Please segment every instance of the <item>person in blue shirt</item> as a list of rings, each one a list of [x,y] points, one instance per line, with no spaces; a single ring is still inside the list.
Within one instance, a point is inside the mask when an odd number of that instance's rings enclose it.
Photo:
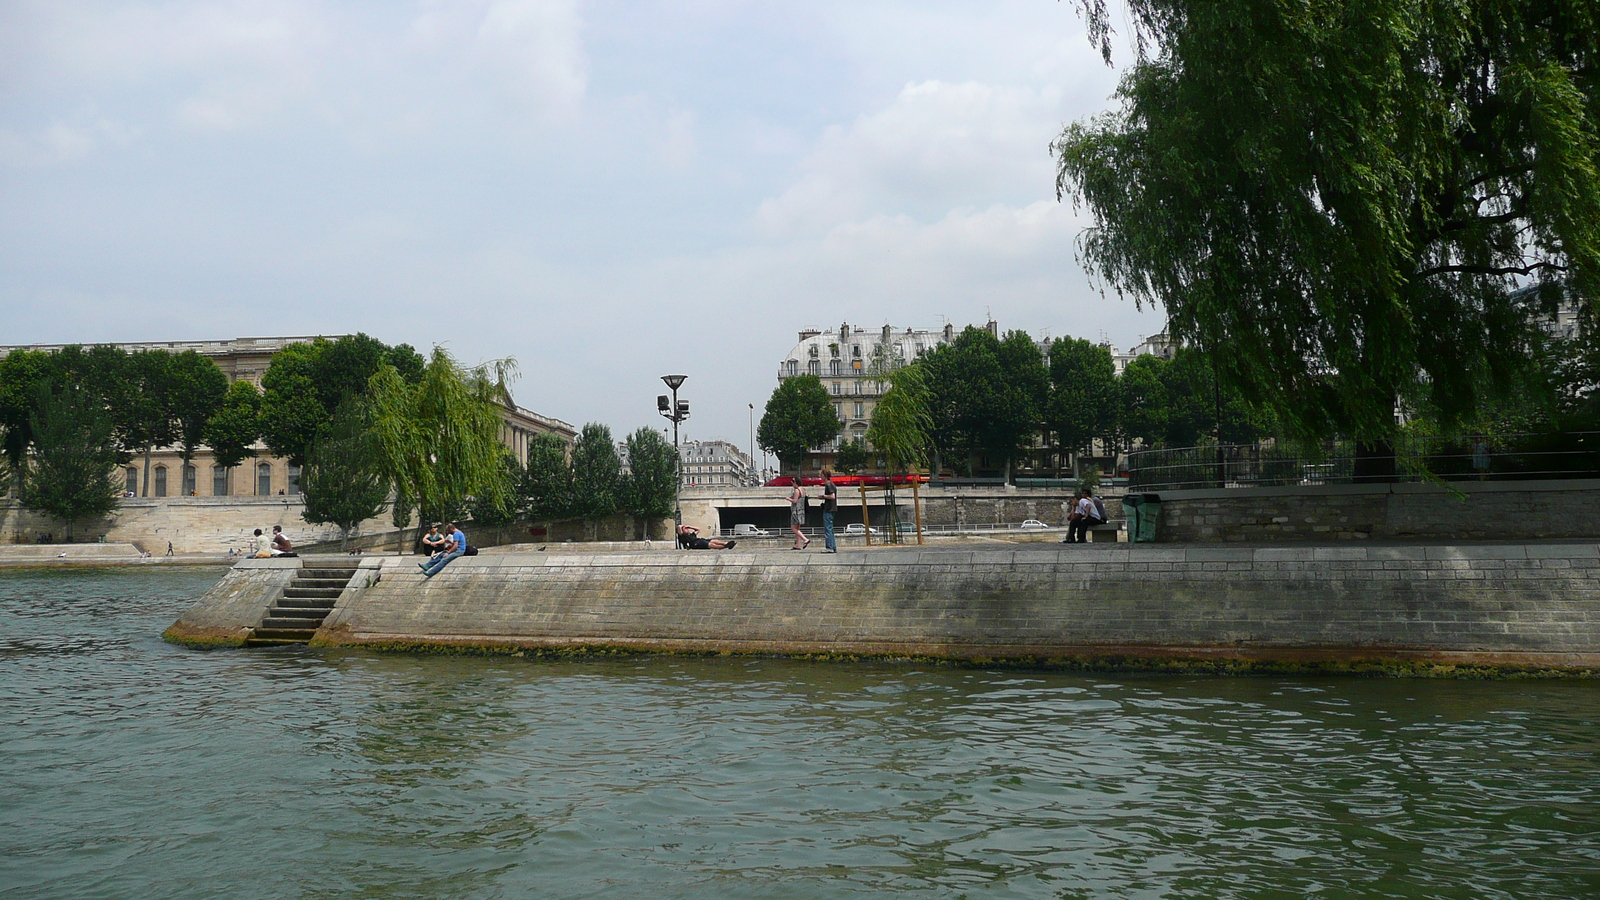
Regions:
[[[466,553],[468,545],[466,535],[452,522],[447,528],[444,552],[438,555],[429,561],[418,565],[426,577],[431,577],[439,572],[450,562],[460,557]]]

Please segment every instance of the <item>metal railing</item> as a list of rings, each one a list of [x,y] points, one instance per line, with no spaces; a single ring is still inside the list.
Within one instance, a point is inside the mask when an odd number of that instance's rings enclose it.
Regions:
[[[1128,455],[1128,492],[1247,487],[1294,486],[1356,483],[1357,452],[1353,441],[1337,440],[1323,444],[1317,453],[1307,453],[1299,446],[1284,444],[1228,444],[1132,452]],[[1563,433],[1498,435],[1481,443],[1467,439],[1405,437],[1395,448],[1393,477],[1372,478],[1376,481],[1499,481],[1600,476],[1600,432],[1569,432]]]

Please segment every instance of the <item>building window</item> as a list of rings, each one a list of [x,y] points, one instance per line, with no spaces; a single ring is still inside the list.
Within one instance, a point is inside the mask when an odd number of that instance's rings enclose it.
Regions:
[[[862,358],[861,345],[853,345],[852,350],[852,357],[858,360]]]
[[[154,496],[159,497],[163,497],[167,496],[167,470],[165,466],[157,466],[154,471]]]
[[[833,405],[836,417],[841,419],[843,418],[842,407],[842,403],[837,403],[836,401]]]
[[[195,466],[191,465],[184,465],[181,470],[182,480],[182,496],[192,496],[197,494],[197,470]]]
[[[219,466],[213,466],[213,496],[228,496],[231,492],[231,469]]]
[[[829,369],[831,374],[836,376],[841,374],[843,370],[842,361],[836,358],[830,361]]]
[[[288,470],[288,476],[287,495],[299,495],[299,480],[301,472],[300,467],[291,465]]]
[[[863,394],[863,383],[860,381],[856,381],[854,387],[854,393],[859,396]]]
[[[807,373],[813,375],[820,375],[820,365],[818,361],[813,359],[807,363]]]
[[[260,496],[267,496],[271,495],[271,468],[269,464],[265,463],[261,463],[256,468],[256,494]]]
[[[129,496],[137,496],[138,478],[138,472],[136,468],[129,467],[125,469],[125,493]]]
[[[864,415],[864,404],[861,402],[855,402],[853,406],[854,417],[858,419],[862,418]]]
[[[840,394],[841,390],[841,384],[838,382],[832,382],[832,393],[836,395]]]
[[[798,374],[798,360],[787,360],[787,375],[794,376]]]

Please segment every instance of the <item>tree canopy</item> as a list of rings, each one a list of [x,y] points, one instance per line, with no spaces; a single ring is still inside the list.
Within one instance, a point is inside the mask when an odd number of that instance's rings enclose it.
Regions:
[[[301,475],[300,486],[304,505],[303,518],[310,523],[331,523],[341,528],[341,544],[346,543],[360,522],[379,515],[387,504],[391,486],[381,472],[381,449],[372,431],[371,411],[362,397],[350,396],[339,406],[331,420],[322,426],[307,453],[307,461]]]
[[[81,385],[66,385],[56,389],[45,383],[35,387],[37,411],[31,417],[34,452],[28,466],[23,470],[22,497],[23,504],[63,522],[70,529],[76,520],[110,513],[117,506],[117,489],[110,476],[119,459],[112,440],[112,418],[102,401]]]
[[[423,377],[425,367],[421,356],[407,343],[391,347],[364,334],[343,336],[334,342],[321,337],[312,342],[289,344],[277,352],[263,378],[259,420],[263,439],[274,455],[286,457],[293,466],[303,464],[306,451],[315,439],[317,431],[332,419],[335,411],[347,397],[369,395],[373,377],[386,365],[402,384],[417,385]]]
[[[1025,332],[1011,331],[1002,340],[986,330],[969,325],[951,342],[932,349],[921,361],[931,426],[928,432],[936,450],[956,463],[960,471],[974,453],[987,453],[1002,460],[1007,469],[1038,430],[1048,389],[1048,374],[1041,351]]]
[[[1514,370],[1526,362],[1531,310],[1519,286],[1542,285],[1531,296],[1548,300],[1560,289],[1593,299],[1600,279],[1600,11],[1590,0],[1378,0],[1293,4],[1238,0],[1130,0],[1127,7],[1142,50],[1120,82],[1117,109],[1068,126],[1053,146],[1058,162],[1058,194],[1086,207],[1094,219],[1078,245],[1084,262],[1116,291],[1164,308],[1173,337],[1211,353],[1219,375],[1274,411],[1289,430],[1307,436],[1339,431],[1381,445],[1394,434],[1396,400],[1425,398],[1446,422],[1461,422],[1514,383]],[[1109,14],[1102,0],[1084,0],[1092,33],[1109,57]]]
[[[626,443],[629,473],[623,480],[620,505],[623,511],[637,518],[646,520],[667,518],[673,515],[681,476],[679,458],[671,443],[651,427],[641,427],[628,437]]]
[[[610,516],[619,510],[621,482],[621,464],[609,427],[598,423],[587,423],[580,431],[573,446],[571,462],[572,477],[572,515],[592,521]]]
[[[808,449],[830,442],[840,432],[840,422],[827,392],[820,379],[814,375],[799,375],[782,380],[767,402],[757,432],[757,442],[764,449],[778,457],[781,465],[794,467],[798,473]]]
[[[1062,338],[1051,342],[1048,363],[1050,387],[1044,418],[1044,425],[1056,435],[1062,450],[1076,452],[1088,448],[1092,440],[1110,438],[1115,432],[1118,419],[1118,382],[1109,349],[1084,339]]]

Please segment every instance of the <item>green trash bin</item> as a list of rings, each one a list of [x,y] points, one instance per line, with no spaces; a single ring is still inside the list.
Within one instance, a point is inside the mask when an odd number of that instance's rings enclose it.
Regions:
[[[1123,497],[1122,504],[1129,542],[1147,543],[1155,541],[1161,506],[1159,494],[1130,494]]]

